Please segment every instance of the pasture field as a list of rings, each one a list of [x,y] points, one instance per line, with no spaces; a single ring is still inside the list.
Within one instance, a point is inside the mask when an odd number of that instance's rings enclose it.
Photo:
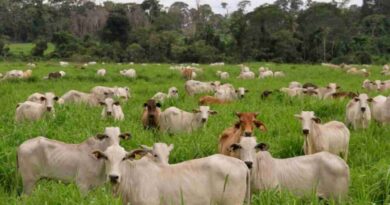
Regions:
[[[120,143],[128,150],[136,148],[141,144],[151,145],[158,141],[175,144],[175,147],[171,154],[170,164],[211,155],[217,152],[218,136],[226,128],[234,124],[237,119],[233,112],[255,111],[261,114],[257,117],[268,127],[268,133],[256,130],[255,134],[259,142],[269,143],[270,151],[274,157],[284,158],[302,155],[303,136],[301,134],[301,124],[293,115],[305,110],[312,110],[325,122],[332,120],[345,121],[345,106],[349,100],[320,100],[308,97],[300,98],[291,98],[279,94],[273,95],[264,101],[260,99],[261,90],[270,89],[277,89],[288,86],[289,81],[311,82],[323,86],[330,82],[336,82],[345,91],[364,92],[361,87],[364,77],[348,75],[339,70],[334,70],[317,65],[300,65],[257,63],[248,63],[252,70],[257,72],[259,65],[269,66],[272,70],[280,70],[286,72],[286,77],[248,80],[236,79],[240,68],[236,65],[228,65],[221,67],[199,66],[204,68],[204,72],[199,74],[198,80],[205,81],[217,80],[215,74],[216,70],[229,71],[231,78],[223,82],[231,83],[236,87],[243,86],[251,91],[241,100],[227,105],[211,106],[218,114],[210,117],[205,128],[190,134],[179,134],[172,136],[144,130],[140,121],[144,102],[159,91],[167,92],[169,87],[176,86],[179,90],[180,100],[163,103],[163,109],[173,106],[189,111],[198,107],[198,96],[190,97],[185,94],[184,81],[178,71],[169,70],[169,64],[128,65],[111,64],[90,66],[83,71],[72,65],[62,69],[57,62],[38,62],[31,79],[0,82],[0,204],[121,204],[120,200],[111,196],[109,185],[95,189],[86,196],[82,196],[74,184],[65,184],[52,181],[42,180],[37,184],[31,196],[19,196],[22,190],[22,184],[16,168],[16,149],[24,141],[33,137],[42,136],[70,143],[78,143],[89,137],[102,132],[106,126],[119,126],[122,131],[130,131],[134,138]],[[380,126],[372,122],[368,130],[351,131],[350,148],[348,162],[351,173],[349,197],[343,204],[390,204],[390,126]],[[91,107],[76,105],[56,106],[56,118],[43,120],[33,123],[15,124],[14,119],[16,104],[25,101],[30,94],[37,92],[54,91],[59,97],[69,90],[74,89],[87,92],[96,85],[115,86],[130,86],[132,98],[122,105],[126,120],[119,122],[101,119],[101,107]],[[253,195],[252,204],[326,204],[315,197],[297,198],[286,192],[269,191]],[[26,69],[25,62],[2,62],[0,66],[0,72],[4,74],[8,69]],[[41,79],[49,72],[63,70],[68,74],[62,79],[49,81]],[[138,78],[134,80],[127,79],[119,75],[119,70],[127,68],[136,68]],[[380,75],[380,66],[372,66],[370,79],[387,79]],[[104,77],[96,77],[96,70],[105,67],[109,73]],[[370,96],[375,96],[379,93],[369,93]]]
[[[10,50],[10,53],[14,55],[19,55],[21,54],[26,55],[30,55],[33,48],[34,48],[35,44],[31,43],[11,43],[13,44],[9,44],[8,46]],[[55,47],[52,43],[48,43],[48,47],[45,51],[44,54],[47,55],[50,53],[54,51]]]

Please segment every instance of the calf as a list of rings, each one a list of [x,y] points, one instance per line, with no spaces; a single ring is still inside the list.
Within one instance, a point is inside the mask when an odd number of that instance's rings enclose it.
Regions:
[[[159,128],[160,123],[161,105],[161,104],[152,99],[151,99],[144,103],[144,110],[142,116],[142,122],[144,129]]]
[[[106,127],[104,133],[91,137],[79,144],[67,144],[59,141],[53,140],[43,137],[37,137],[26,141],[20,145],[17,151],[17,162],[19,173],[22,175],[23,189],[24,194],[30,194],[35,184],[39,179],[44,178],[59,180],[66,182],[70,182],[75,181],[81,192],[85,193],[94,187],[102,185],[105,181],[104,168],[104,163],[94,159],[91,153],[95,150],[104,150],[108,147],[115,144],[119,144],[119,139],[129,139],[130,133],[120,133],[119,127]]]
[[[352,124],[354,129],[362,128],[366,129],[368,126],[371,119],[371,112],[370,108],[368,104],[370,102],[372,102],[372,99],[367,96],[368,95],[363,93],[356,97],[350,100],[346,107],[346,124],[348,125]]]
[[[181,110],[175,107],[170,107],[161,113],[160,118],[160,129],[165,132],[173,134],[181,132],[191,132],[200,128],[204,126],[208,120],[209,115],[213,115],[218,113],[216,111],[210,110],[209,106],[201,106],[196,110],[194,109],[192,113]]]
[[[103,118],[111,117],[116,121],[123,121],[124,119],[124,114],[123,112],[119,101],[115,101],[111,98],[107,98],[102,102],[99,103],[103,106],[104,106],[101,114]]]
[[[237,111],[236,115],[239,119],[239,121],[234,124],[234,126],[228,128],[223,131],[219,138],[219,143],[218,150],[219,148],[219,153],[230,156],[236,157],[238,156],[232,155],[230,154],[232,154],[229,150],[231,145],[240,141],[241,136],[252,136],[253,133],[255,128],[256,127],[263,131],[267,130],[264,124],[260,121],[255,118],[258,116],[258,113],[238,113]]]
[[[339,157],[327,152],[321,152],[311,155],[302,156],[284,159],[275,159],[268,151],[267,145],[263,143],[257,144],[255,137],[242,137],[239,143],[231,145],[231,151],[238,155],[240,159],[244,161],[251,170],[252,192],[277,189],[280,190],[286,190],[299,196],[309,196],[314,192],[318,198],[333,199],[337,201],[344,199],[347,196],[349,184],[349,168],[346,162]]]
[[[52,93],[45,93],[45,96],[40,96],[39,100],[41,101],[37,102],[26,101],[17,105],[15,119],[16,122],[21,122],[25,120],[34,121],[40,120],[46,112],[51,113],[54,117],[54,101],[58,101],[58,97],[56,96]]]
[[[304,144],[304,154],[308,155],[323,151],[327,151],[336,155],[341,154],[346,162],[347,162],[350,133],[347,127],[342,122],[334,121],[329,122],[324,124],[320,124],[321,120],[313,114],[315,113],[311,111],[302,111],[300,115],[295,115],[302,123],[302,131],[305,137]]]
[[[179,95],[178,97],[178,89],[176,87],[173,87],[169,88],[167,95],[166,93],[159,92],[154,95],[151,99],[158,101],[156,102],[165,103],[163,102],[167,99],[178,99]]]
[[[204,82],[192,80],[188,80],[185,84],[185,89],[188,95],[192,96],[196,94],[209,93],[214,92],[216,89],[220,84],[220,82],[219,81],[211,82]]]
[[[250,192],[249,171],[244,163],[240,160],[221,155],[213,155],[208,157],[187,161],[173,165],[163,165],[155,160],[155,157],[145,150],[135,150],[129,153],[118,145],[110,146],[105,152],[97,151],[93,152],[97,159],[104,160],[107,175],[109,176],[108,180],[113,184],[118,187],[118,191],[124,205],[130,204],[145,205],[176,204],[196,205],[199,204],[215,204],[234,205],[243,204],[246,196],[250,204],[249,194],[245,194]],[[134,160],[138,155],[145,156],[138,160]]]

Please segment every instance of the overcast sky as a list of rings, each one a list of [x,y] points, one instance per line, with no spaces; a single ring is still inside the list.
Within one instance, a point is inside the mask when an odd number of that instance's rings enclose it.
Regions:
[[[237,9],[237,5],[240,0],[200,0],[201,4],[209,4],[212,8],[215,13],[223,13],[223,15],[226,11],[221,7],[221,2],[225,2],[228,3],[228,8],[229,12],[233,11]],[[191,7],[195,7],[196,1],[197,0],[160,0],[159,2],[165,6],[166,7],[168,7],[173,3],[177,1],[181,1],[187,3]],[[251,0],[251,6],[247,9],[250,11],[259,6],[265,3],[272,3],[276,0]],[[133,2],[140,3],[144,1],[142,0],[112,0],[110,1],[117,2],[126,3]],[[354,4],[361,5],[363,0],[350,0],[350,5]],[[315,0],[313,1],[322,2],[329,2],[332,0]],[[105,1],[106,0],[95,0],[96,3],[101,3]]]

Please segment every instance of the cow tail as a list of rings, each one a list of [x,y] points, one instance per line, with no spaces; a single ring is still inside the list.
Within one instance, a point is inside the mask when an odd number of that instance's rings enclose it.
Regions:
[[[247,188],[246,186],[246,203],[247,205],[251,205],[251,184],[250,175],[250,171],[248,168],[247,172],[246,183]]]

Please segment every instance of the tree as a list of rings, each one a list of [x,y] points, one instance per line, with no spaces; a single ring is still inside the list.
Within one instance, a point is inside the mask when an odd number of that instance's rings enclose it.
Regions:
[[[123,8],[119,8],[114,10],[110,13],[105,26],[103,30],[102,39],[103,41],[108,42],[114,42],[116,41],[122,43],[122,45],[127,45],[128,40],[129,38],[129,34],[131,27],[125,11]]]
[[[44,55],[45,50],[48,48],[47,41],[43,39],[39,39],[41,40],[36,41],[35,46],[32,50],[31,53],[32,56],[41,57],[45,56]]]
[[[229,14],[227,6],[228,6],[228,3],[224,2],[221,3],[222,9],[223,7],[226,11],[226,16],[230,15]]]

